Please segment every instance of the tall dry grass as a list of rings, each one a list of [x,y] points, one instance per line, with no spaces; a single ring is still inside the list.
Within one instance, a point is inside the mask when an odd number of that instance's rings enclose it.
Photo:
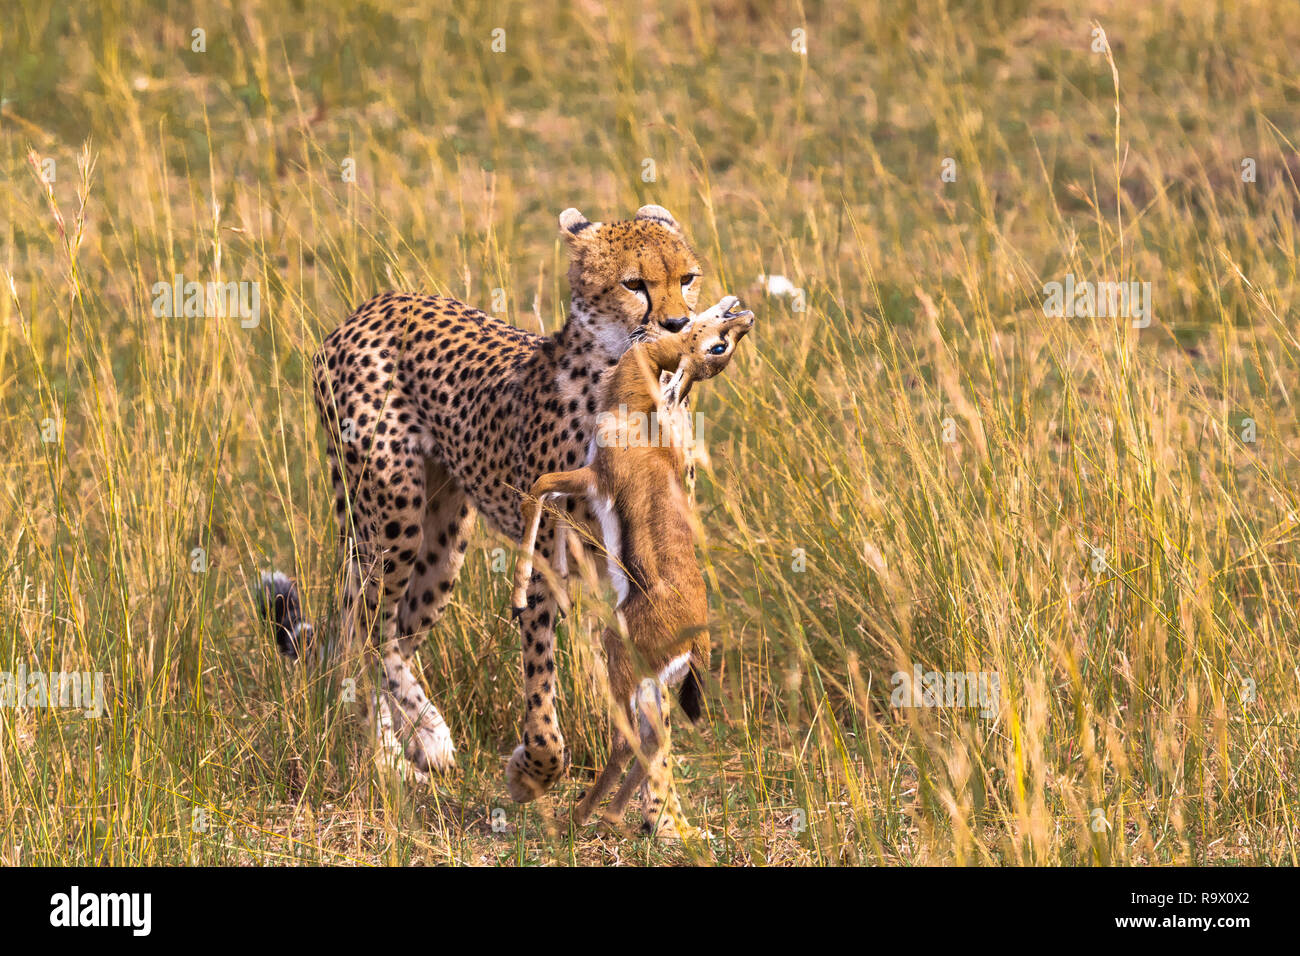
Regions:
[[[22,1],[0,26],[0,266],[0,668],[105,673],[109,713],[92,720],[70,709],[0,708],[0,859],[7,863],[572,862],[1156,864],[1296,861],[1298,670],[1297,331],[1297,24],[1268,3],[1094,4],[1110,52],[1093,52],[1093,22],[1034,2],[815,5],[671,2],[660,6],[458,4],[443,13],[381,0],[346,18],[290,3],[44,5]],[[428,791],[389,786],[372,773],[365,731],[339,688],[362,665],[349,657],[319,671],[285,667],[253,620],[250,592],[257,570],[274,565],[296,574],[321,628],[334,621],[334,528],[306,371],[315,344],[361,300],[389,287],[444,292],[485,307],[502,288],[511,322],[549,332],[565,319],[564,261],[554,216],[568,204],[608,220],[653,200],[674,210],[711,266],[704,295],[740,293],[759,316],[735,363],[699,397],[711,462],[698,489],[716,642],[710,718],[699,733],[678,733],[684,801],[716,838],[707,846],[666,847],[566,827],[562,816],[606,746],[592,647],[608,596],[583,594],[561,637],[561,713],[576,769],[550,798],[521,809],[508,801],[501,771],[520,719],[519,652],[493,550],[509,544],[481,529],[448,613],[420,654],[429,689],[453,726],[461,767]],[[1044,316],[1043,287],[1065,277],[1153,283],[1153,322]],[[174,277],[259,283],[262,315],[254,329],[232,317],[154,318],[151,287]],[[994,707],[891,707],[895,673],[914,669],[997,675]],[[799,295],[768,295],[757,275],[786,275]]]

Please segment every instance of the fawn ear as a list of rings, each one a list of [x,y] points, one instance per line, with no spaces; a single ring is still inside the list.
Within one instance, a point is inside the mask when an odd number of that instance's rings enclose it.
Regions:
[[[677,369],[663,388],[662,396],[665,406],[670,407],[677,405],[689,392],[693,383],[692,367],[688,357],[684,355]]]
[[[589,222],[577,208],[569,207],[559,214],[559,224],[561,233],[571,245],[583,238],[602,224]]]
[[[643,206],[637,211],[635,219],[655,221],[676,233],[681,235],[681,228],[670,212],[662,206],[651,204]]]

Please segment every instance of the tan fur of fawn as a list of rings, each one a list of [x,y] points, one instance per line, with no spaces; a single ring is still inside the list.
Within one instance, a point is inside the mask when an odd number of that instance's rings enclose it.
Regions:
[[[617,825],[631,795],[640,784],[647,829],[664,837],[699,833],[685,825],[671,776],[667,688],[681,682],[681,707],[693,721],[700,715],[703,676],[707,671],[710,653],[705,583],[696,558],[692,518],[683,479],[687,430],[673,421],[694,382],[714,377],[727,366],[740,339],[753,327],[753,313],[736,310],[738,299],[730,295],[696,318],[687,330],[633,346],[603,382],[593,459],[587,467],[542,475],[533,486],[523,508],[525,535],[515,577],[513,607],[523,609],[533,569],[533,550],[545,498],[567,496],[584,499],[600,520],[611,578],[618,593],[618,625],[603,632],[614,738],[610,761],[574,811],[575,822],[585,823],[635,754],[637,761],[604,816]],[[672,376],[661,390],[663,372]]]

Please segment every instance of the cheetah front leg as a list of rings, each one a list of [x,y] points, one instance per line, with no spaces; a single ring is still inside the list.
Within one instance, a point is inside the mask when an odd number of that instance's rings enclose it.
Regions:
[[[554,623],[557,617],[558,603],[544,577],[534,569],[544,499],[550,496],[586,496],[595,476],[588,466],[574,471],[546,473],[536,481],[523,505],[524,535],[516,568],[512,604],[513,612],[520,620],[524,668],[525,716],[523,739],[508,761],[506,775],[509,792],[516,802],[529,802],[548,790],[569,765],[555,710]],[[558,536],[552,524],[547,530],[541,556],[548,561]]]
[[[363,562],[375,566],[373,573],[363,575],[356,609],[362,616],[359,627],[368,637],[368,659],[378,664],[379,685],[371,702],[373,727],[377,749],[376,757],[381,766],[397,770],[401,776],[424,782],[429,772],[444,772],[454,767],[454,750],[449,729],[441,714],[425,693],[410,666],[410,653],[399,632],[400,599],[392,596],[392,590],[405,591],[404,576],[391,558]]]
[[[567,768],[569,759],[556,717],[555,702],[557,676],[554,655],[554,626],[558,603],[543,575],[535,570],[529,581],[523,606],[518,612],[521,633],[524,679],[525,713],[521,743],[516,747],[507,763],[506,777],[509,793],[516,802],[530,802],[551,788]],[[549,561],[555,536],[553,528],[547,528],[536,549],[543,559]]]
[[[671,695],[663,681],[645,680],[643,684],[643,692],[649,692],[648,705],[641,708],[641,719],[652,721],[656,747],[646,758],[646,777],[641,788],[642,810],[647,831],[665,839],[680,838],[696,839],[706,835],[703,831],[688,824],[681,806],[674,781],[670,720]]]

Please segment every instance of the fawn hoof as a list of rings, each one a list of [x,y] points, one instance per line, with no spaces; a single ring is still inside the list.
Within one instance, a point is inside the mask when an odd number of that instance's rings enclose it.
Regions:
[[[620,838],[626,838],[635,836],[635,829],[627,825],[621,814],[617,815],[612,814],[607,810],[596,817],[594,822],[597,832]]]
[[[527,609],[526,606],[513,606],[511,610],[511,615],[514,620],[519,620]]]

